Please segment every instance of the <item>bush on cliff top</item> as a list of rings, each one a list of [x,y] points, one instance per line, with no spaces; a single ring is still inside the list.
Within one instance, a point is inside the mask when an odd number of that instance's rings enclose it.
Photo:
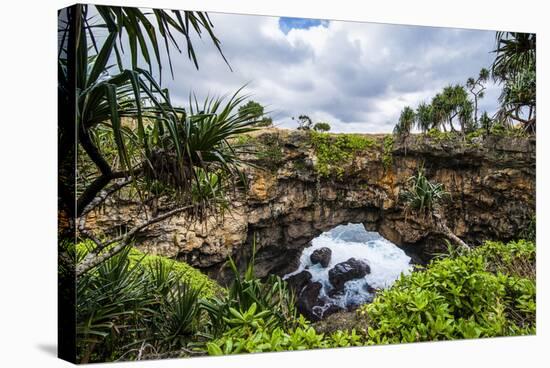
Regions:
[[[333,135],[326,133],[312,131],[311,136],[312,144],[316,154],[317,160],[315,167],[320,176],[324,177],[335,176],[339,179],[343,177],[345,164],[350,164],[354,157],[361,151],[373,146],[377,143],[371,138],[355,134],[343,134]]]
[[[391,288],[380,293],[372,304],[365,305],[357,311],[366,323],[363,332],[367,335],[367,344],[381,344],[426,341],[535,334],[536,293],[535,274],[535,244],[524,240],[506,244],[495,242],[487,242],[482,246],[467,254],[433,261],[425,270],[401,277]]]

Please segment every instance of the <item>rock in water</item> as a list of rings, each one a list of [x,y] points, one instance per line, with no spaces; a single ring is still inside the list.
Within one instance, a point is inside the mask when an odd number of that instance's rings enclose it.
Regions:
[[[301,272],[291,276],[286,279],[286,281],[289,287],[295,291],[296,295],[300,295],[301,292],[304,287],[312,278],[312,276],[310,272],[304,270],[304,271]]]
[[[314,264],[320,263],[323,268],[326,268],[330,262],[332,253],[331,249],[327,247],[323,247],[318,249],[317,249],[310,255],[310,259],[313,265]]]
[[[351,280],[361,278],[370,273],[370,268],[368,264],[363,261],[351,258],[346,261],[336,264],[334,268],[329,271],[329,280],[333,287],[337,290],[342,290],[346,282]]]
[[[323,313],[319,313],[318,309],[324,305],[324,303],[319,297],[320,291],[323,285],[319,282],[314,282],[308,284],[303,290],[300,295],[297,302],[296,306],[299,312],[306,317],[309,321],[317,321],[321,319]]]

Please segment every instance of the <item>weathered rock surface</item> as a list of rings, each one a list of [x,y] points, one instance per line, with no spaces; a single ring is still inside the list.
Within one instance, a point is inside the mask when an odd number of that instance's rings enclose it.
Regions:
[[[326,268],[330,262],[332,253],[331,249],[326,247],[324,247],[314,250],[310,256],[311,263],[315,265],[319,263],[324,268]]]
[[[267,152],[258,156],[254,162],[265,169],[250,169],[247,173],[251,184],[246,192],[237,193],[224,217],[214,215],[201,223],[193,222],[182,216],[155,225],[143,233],[138,243],[144,250],[184,260],[221,281],[229,281],[230,273],[222,267],[230,254],[241,264],[248,259],[255,234],[256,241],[256,271],[260,277],[272,273],[281,275],[295,270],[302,250],[314,237],[338,225],[348,223],[363,223],[367,230],[375,231],[415,256],[417,262],[429,260],[431,254],[445,250],[445,242],[441,235],[433,232],[425,218],[405,213],[398,194],[406,187],[407,180],[422,164],[429,179],[443,184],[452,198],[441,205],[440,211],[448,227],[461,239],[474,246],[487,239],[509,240],[515,238],[528,224],[535,212],[535,139],[490,136],[476,141],[459,140],[443,141],[414,135],[405,141],[395,143],[389,153],[384,151],[383,135],[368,135],[375,143],[354,155],[341,167],[345,174],[340,177],[321,177],[316,170],[317,157],[308,132],[268,129],[254,135],[250,143]],[[141,221],[147,215],[135,204],[109,201],[104,209],[91,215],[88,224],[116,233]]]

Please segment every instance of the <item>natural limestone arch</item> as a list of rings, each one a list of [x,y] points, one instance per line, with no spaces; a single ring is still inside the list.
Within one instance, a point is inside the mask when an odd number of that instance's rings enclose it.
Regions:
[[[180,216],[152,227],[142,234],[138,244],[143,250],[183,260],[221,281],[229,281],[229,275],[222,267],[229,256],[234,257],[242,267],[250,256],[253,239],[256,238],[256,269],[259,276],[275,273],[282,274],[291,270],[302,250],[316,236],[340,224],[363,223],[368,231],[374,231],[420,259],[427,260],[432,252],[444,251],[444,235],[433,231],[423,218],[406,213],[398,198],[408,179],[423,164],[429,179],[443,184],[452,197],[441,209],[442,218],[455,235],[474,246],[486,239],[508,240],[516,237],[527,225],[535,211],[535,140],[530,138],[489,137],[476,141],[442,141],[423,136],[412,136],[406,141],[394,145],[389,153],[384,148],[384,136],[369,136],[375,143],[352,156],[342,167],[343,174],[337,177],[320,175],[317,169],[318,160],[308,132],[266,130],[252,141],[270,141],[269,152],[255,162],[260,167],[248,170],[249,188],[246,192],[237,192],[232,199],[230,209],[223,218],[212,216],[201,223],[191,222]],[[89,223],[103,229],[113,228],[138,222],[145,214],[128,204],[122,205],[112,202],[103,211],[92,214]]]

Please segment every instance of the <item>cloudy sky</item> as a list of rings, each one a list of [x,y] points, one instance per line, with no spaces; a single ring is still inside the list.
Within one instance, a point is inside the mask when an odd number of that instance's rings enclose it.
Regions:
[[[191,90],[200,98],[210,95],[230,94],[248,82],[245,91],[269,110],[275,124],[281,127],[297,127],[291,117],[306,114],[314,121],[328,121],[336,132],[391,132],[403,107],[407,105],[414,107],[421,101],[429,101],[434,94],[449,83],[464,83],[468,77],[477,75],[482,67],[488,67],[493,60],[494,32],[487,31],[351,22],[210,13],[215,32],[222,43],[222,48],[233,70],[231,71],[208,39],[195,41],[200,69],[196,70],[187,57],[173,57],[175,76],[172,80],[167,72],[163,77],[163,84],[169,88],[173,100],[185,105]],[[491,84],[480,106],[480,111],[486,110],[490,113],[495,112],[499,88]]]

